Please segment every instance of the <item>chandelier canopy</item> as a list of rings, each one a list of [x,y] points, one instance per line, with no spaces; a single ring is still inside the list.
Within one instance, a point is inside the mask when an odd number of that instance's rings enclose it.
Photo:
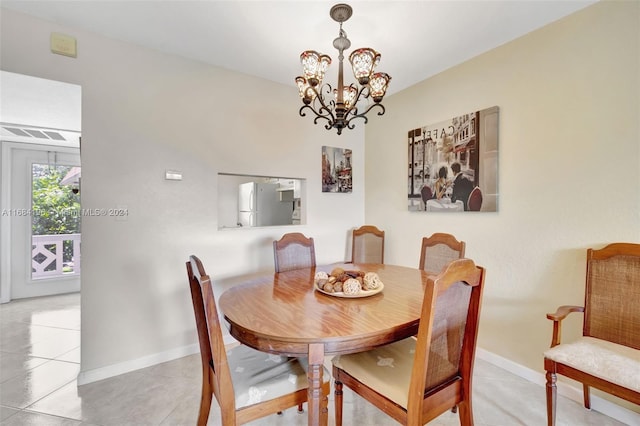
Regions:
[[[348,20],[352,14],[352,7],[346,4],[336,4],[331,8],[330,13],[331,18],[340,24],[339,35],[333,42],[333,46],[339,51],[338,57],[339,63],[337,88],[333,89],[328,83],[322,84],[325,73],[331,63],[331,57],[312,50],[302,52],[300,59],[303,69],[303,75],[295,78],[303,104],[299,111],[300,116],[306,116],[305,110],[309,108],[315,115],[314,123],[317,124],[320,119],[326,120],[325,129],[330,130],[335,127],[339,136],[345,127],[352,130],[356,125],[350,122],[356,118],[362,118],[366,124],[369,120],[365,115],[375,107],[379,108],[378,115],[382,115],[386,112],[384,106],[380,103],[384,96],[391,78],[388,74],[374,71],[380,60],[381,54],[370,48],[360,48],[353,51],[349,56],[354,76],[359,84],[345,85],[343,75],[343,52],[350,47],[351,43],[342,27],[342,23]],[[359,112],[357,104],[366,99],[370,100],[368,104],[363,106],[364,112]]]

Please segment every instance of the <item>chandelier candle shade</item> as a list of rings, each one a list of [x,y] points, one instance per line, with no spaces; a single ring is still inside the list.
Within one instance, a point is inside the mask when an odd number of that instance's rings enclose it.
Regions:
[[[325,73],[331,63],[331,57],[312,50],[306,51],[299,56],[303,69],[303,75],[295,78],[303,104],[300,110],[300,116],[306,116],[305,110],[309,108],[315,115],[314,124],[322,119],[326,121],[325,127],[328,131],[335,127],[339,136],[344,128],[352,129],[356,126],[350,122],[356,118],[363,119],[366,125],[368,119],[365,115],[375,107],[379,108],[378,115],[382,115],[386,112],[384,106],[380,103],[384,96],[391,78],[388,74],[374,71],[380,60],[381,54],[370,48],[360,48],[353,51],[349,56],[349,60],[358,85],[353,84],[345,85],[343,75],[343,67],[344,51],[350,47],[351,43],[342,27],[342,23],[348,20],[352,14],[352,7],[346,4],[337,4],[331,8],[330,13],[331,18],[340,24],[339,37],[333,40],[333,45],[339,52],[338,58],[339,63],[337,89],[333,89],[328,83],[322,84]],[[364,106],[364,111],[360,113],[357,106],[359,102],[366,99],[370,100],[368,104]],[[333,98],[326,98],[333,93]]]

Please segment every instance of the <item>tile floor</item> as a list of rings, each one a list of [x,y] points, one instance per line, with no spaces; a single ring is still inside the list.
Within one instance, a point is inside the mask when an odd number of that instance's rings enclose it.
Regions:
[[[70,426],[75,425],[127,426],[150,425],[194,425],[197,417],[200,386],[200,371],[198,354],[79,387],[76,382],[80,359],[80,318],[79,293],[50,297],[19,300],[0,306],[0,425]],[[509,373],[485,361],[478,360],[476,364],[474,387],[474,404],[475,424],[479,426],[546,425],[544,388]],[[345,388],[344,425],[371,426],[397,425],[394,421]],[[557,426],[595,425],[610,426],[623,424],[595,411],[587,411],[578,403],[559,396]],[[274,415],[250,423],[255,426],[306,425],[306,417],[291,409],[280,416]],[[457,414],[447,412],[430,424],[436,425],[459,425]],[[208,425],[220,425],[220,418],[214,404]],[[329,424],[333,425],[333,398],[329,400]]]

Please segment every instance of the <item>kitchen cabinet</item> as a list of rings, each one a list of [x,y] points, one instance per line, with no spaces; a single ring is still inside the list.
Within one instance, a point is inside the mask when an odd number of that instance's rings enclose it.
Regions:
[[[281,201],[293,201],[293,199],[300,198],[301,180],[297,179],[280,179],[279,184],[280,185],[278,190],[283,193],[286,193],[285,197],[287,198],[286,200],[281,198]]]

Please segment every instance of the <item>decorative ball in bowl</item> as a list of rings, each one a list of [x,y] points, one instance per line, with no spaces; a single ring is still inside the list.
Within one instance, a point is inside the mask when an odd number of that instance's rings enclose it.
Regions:
[[[378,293],[382,290],[383,284],[377,273],[373,272],[367,272],[356,270],[345,270],[337,266],[329,273],[322,271],[316,273],[314,279],[314,284],[316,288],[323,293],[343,297],[363,297]]]

